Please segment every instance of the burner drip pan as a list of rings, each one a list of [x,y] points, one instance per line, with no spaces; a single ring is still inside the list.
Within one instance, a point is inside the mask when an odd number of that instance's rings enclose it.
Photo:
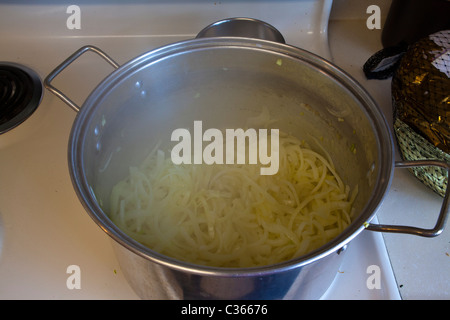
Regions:
[[[22,65],[9,62],[0,62],[0,135],[17,126],[27,119],[37,108],[42,98],[43,88],[42,83],[38,75],[32,70]]]

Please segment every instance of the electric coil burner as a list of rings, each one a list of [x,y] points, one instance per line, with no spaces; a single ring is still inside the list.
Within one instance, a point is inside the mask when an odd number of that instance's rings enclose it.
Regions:
[[[40,103],[42,96],[43,88],[39,76],[32,70],[24,66],[18,64],[7,62],[0,62],[0,135],[17,126],[27,119],[36,109]]]
[[[335,63],[363,85],[386,115],[386,120],[392,119],[391,80],[368,81],[361,69],[370,56],[381,48],[381,30],[370,29],[367,23],[379,14],[384,21],[391,1],[325,0],[254,0],[212,1],[208,0],[182,1],[127,1],[95,0],[91,1],[24,0],[20,1],[0,1],[0,134],[9,126],[17,128],[0,135],[0,300],[20,299],[77,299],[139,299],[138,295],[131,289],[119,264],[109,238],[90,218],[78,198],[69,175],[67,154],[70,131],[77,114],[52,94],[43,94],[41,103],[39,94],[29,94],[22,98],[22,108],[39,108],[26,121],[18,110],[5,117],[10,111],[6,102],[18,88],[3,84],[14,66],[3,61],[24,64],[37,72],[42,80],[61,62],[82,46],[93,45],[103,50],[117,62],[122,64],[149,51],[180,41],[193,39],[202,29],[215,21],[233,17],[250,17],[269,23],[281,32],[287,44],[308,50]],[[321,299],[339,300],[394,299],[450,299],[449,252],[450,227],[431,241],[427,238],[363,231],[346,248],[344,261],[332,285]],[[442,201],[439,196],[415,179],[408,170],[397,169],[392,177],[393,183],[373,222],[385,224],[405,223],[426,226],[433,226]],[[68,89],[69,97],[81,102],[111,73],[111,67],[95,54],[81,57],[62,74],[54,84]],[[14,76],[25,82],[34,82],[27,71],[28,75]],[[36,82],[31,92],[41,89],[41,84]],[[130,90],[142,90],[130,82]],[[178,289],[167,285],[167,293]],[[154,282],[160,281],[156,272]],[[142,80],[143,87],[150,84]]]

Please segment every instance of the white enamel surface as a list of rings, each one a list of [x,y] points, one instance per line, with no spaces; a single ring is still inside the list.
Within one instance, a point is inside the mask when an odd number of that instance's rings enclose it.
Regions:
[[[387,81],[373,82],[365,81],[360,67],[370,55],[381,48],[379,29],[369,33],[365,25],[367,5],[343,6],[347,1],[316,0],[294,1],[196,1],[188,4],[184,1],[131,1],[125,5],[115,1],[78,1],[81,12],[81,30],[69,30],[66,25],[68,5],[49,0],[42,3],[23,1],[19,5],[11,1],[0,3],[0,60],[22,63],[32,68],[43,78],[58,64],[81,46],[88,44],[97,45],[121,64],[151,49],[180,40],[192,38],[205,26],[220,19],[236,16],[246,16],[263,20],[279,29],[289,44],[307,49],[333,61],[360,81],[375,98],[389,119],[390,113],[390,87]],[[136,299],[137,297],[126,282],[112,250],[109,239],[84,211],[72,187],[67,166],[67,143],[75,112],[46,90],[42,103],[33,115],[18,127],[0,137],[0,299]],[[348,247],[345,261],[330,290],[325,294],[324,299],[399,299],[398,283],[403,285],[400,290],[403,298],[448,298],[448,237],[447,232],[433,240],[401,235],[382,235],[378,233],[363,232]],[[406,172],[398,172],[384,205],[377,214],[382,223],[403,223],[403,218],[413,212],[411,224],[422,221],[422,210],[436,211],[440,204],[440,199],[426,189]],[[101,80],[112,71],[111,67],[94,55],[85,55],[56,79],[54,84],[80,104]],[[381,289],[368,289],[366,282],[369,276],[366,269],[372,265],[380,266],[382,285]],[[66,282],[70,275],[67,271],[71,265],[79,265],[81,273],[81,289],[69,289]],[[404,209],[411,197],[424,199],[410,209]],[[382,1],[380,5],[385,17],[388,1]],[[330,22],[327,16],[333,5]],[[390,259],[394,268],[393,274]]]

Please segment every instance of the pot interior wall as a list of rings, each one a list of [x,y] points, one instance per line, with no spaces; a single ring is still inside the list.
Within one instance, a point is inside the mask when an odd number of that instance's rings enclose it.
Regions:
[[[85,135],[81,141],[83,152],[82,159],[88,185],[93,189],[100,205],[107,214],[109,207],[109,197],[112,186],[128,174],[129,167],[139,165],[154,146],[160,141],[170,157],[169,150],[174,143],[170,141],[172,130],[179,128],[192,128],[195,120],[203,120],[203,130],[210,128],[244,128],[247,120],[260,114],[267,107],[274,122],[270,126],[290,133],[308,142],[312,148],[322,153],[316,142],[320,143],[330,155],[341,177],[354,189],[358,185],[359,193],[355,207],[361,212],[372,194],[379,175],[379,138],[369,111],[362,104],[361,98],[355,98],[351,88],[336,81],[335,77],[326,74],[329,67],[325,65],[319,69],[314,66],[315,60],[308,61],[284,52],[275,53],[258,46],[239,47],[229,46],[219,46],[171,52],[137,59],[125,66],[126,72],[117,71],[117,75],[106,79],[88,99],[83,108],[89,108],[86,112]]]

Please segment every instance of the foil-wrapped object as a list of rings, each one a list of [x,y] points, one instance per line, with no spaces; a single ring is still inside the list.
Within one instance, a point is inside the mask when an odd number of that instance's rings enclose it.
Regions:
[[[450,163],[450,36],[450,30],[445,30],[433,34],[418,41],[409,47],[402,57],[392,79],[392,93],[394,112],[394,130],[403,159],[407,160],[434,159],[444,160]],[[446,187],[448,178],[444,170],[433,168],[419,168],[411,170],[419,179],[443,197]]]

